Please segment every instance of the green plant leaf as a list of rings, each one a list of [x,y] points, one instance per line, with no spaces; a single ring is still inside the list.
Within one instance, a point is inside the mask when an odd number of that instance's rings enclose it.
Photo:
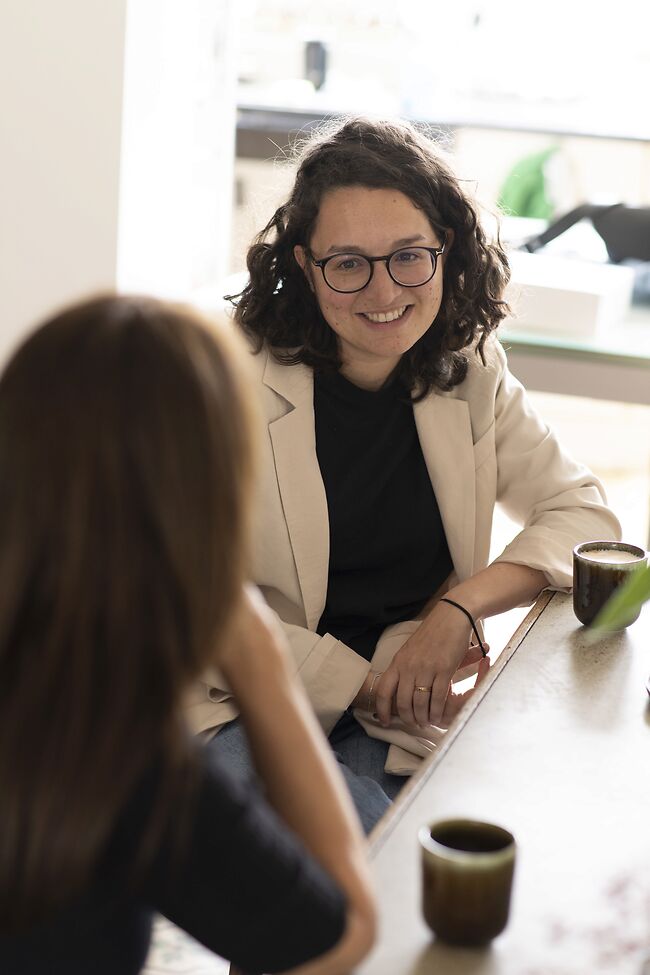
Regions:
[[[615,591],[597,616],[591,628],[596,633],[621,629],[628,624],[642,606],[650,597],[650,565],[646,566],[632,573],[630,578],[620,588]]]

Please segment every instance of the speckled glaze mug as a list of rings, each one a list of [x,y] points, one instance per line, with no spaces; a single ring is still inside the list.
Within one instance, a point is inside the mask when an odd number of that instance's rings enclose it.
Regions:
[[[582,543],[576,546],[573,551],[573,606],[576,617],[584,625],[589,626],[615,590],[629,578],[631,572],[647,564],[647,554],[644,549],[632,544],[621,542],[596,540]],[[628,626],[637,619],[640,611],[640,607],[638,612],[627,621]]]
[[[422,909],[425,920],[435,935],[449,944],[468,947],[484,946],[504,930],[508,920],[516,850],[515,838],[509,831],[495,824],[466,819],[449,819],[422,826],[419,833],[422,861]]]

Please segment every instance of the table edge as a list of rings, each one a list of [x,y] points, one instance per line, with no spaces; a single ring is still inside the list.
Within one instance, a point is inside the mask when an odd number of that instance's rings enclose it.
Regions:
[[[430,758],[426,759],[403,788],[392,804],[368,836],[368,841],[371,859],[377,855],[408,808],[448,751],[532,628],[555,595],[555,591],[545,590],[539,596],[524,619],[516,629],[486,677],[451,724],[442,742],[436,749]]]

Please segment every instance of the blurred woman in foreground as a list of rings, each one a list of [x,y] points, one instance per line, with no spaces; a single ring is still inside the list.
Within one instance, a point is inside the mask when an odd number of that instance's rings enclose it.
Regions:
[[[136,973],[146,959],[153,911],[160,911],[211,949],[249,970],[291,970],[318,975],[346,971],[364,955],[373,939],[374,918],[361,835],[331,754],[285,662],[283,638],[258,594],[244,585],[247,562],[247,517],[252,466],[251,419],[242,354],[226,333],[209,333],[188,311],[148,299],[102,297],[66,310],[36,331],[15,354],[0,380],[0,970],[15,973]],[[209,665],[216,664],[237,700],[266,795],[243,783],[189,737],[180,714],[187,686]]]

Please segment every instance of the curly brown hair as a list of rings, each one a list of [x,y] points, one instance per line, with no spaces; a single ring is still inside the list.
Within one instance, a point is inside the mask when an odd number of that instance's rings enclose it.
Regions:
[[[323,372],[341,368],[337,336],[326,321],[293,253],[296,244],[308,248],[324,193],[337,188],[353,186],[398,189],[426,214],[434,230],[442,234],[450,228],[455,236],[444,266],[444,293],[435,328],[430,328],[401,359],[397,371],[398,378],[420,399],[433,389],[448,390],[464,380],[467,370],[467,350],[471,345],[482,358],[485,341],[509,310],[502,296],[510,274],[507,259],[498,237],[490,242],[481,224],[478,207],[445,160],[444,153],[429,134],[406,122],[354,117],[321,127],[296,150],[299,164],[293,189],[287,202],[280,206],[247,252],[249,280],[241,294],[228,296],[236,305],[235,318],[259,349],[266,343],[277,360],[290,364],[303,363]]]

